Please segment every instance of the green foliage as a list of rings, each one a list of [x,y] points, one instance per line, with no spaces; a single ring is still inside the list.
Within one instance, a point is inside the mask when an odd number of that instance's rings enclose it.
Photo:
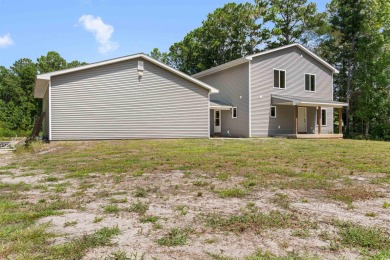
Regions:
[[[166,246],[176,246],[185,245],[187,241],[191,229],[187,228],[173,228],[169,230],[168,234],[164,237],[161,238],[156,241],[159,245]]]
[[[87,64],[75,61],[68,63],[56,52],[51,51],[45,56],[38,58],[36,63],[29,59],[23,58],[17,61],[8,69],[0,65],[0,136],[12,137],[13,136],[26,136],[30,134],[36,117],[40,115],[42,108],[42,104],[41,100],[35,99],[33,94],[34,90],[34,84],[36,76],[38,72],[43,73]]]
[[[270,35],[271,37],[267,42],[268,48],[273,48],[298,42],[304,44],[308,44],[312,40],[322,34],[326,24],[325,19],[326,13],[317,13],[317,8],[315,3],[311,2],[307,4],[307,0],[292,0],[288,1],[280,0],[255,0],[255,1],[259,8],[260,13],[265,23],[270,22],[272,23],[272,27],[264,30],[263,34]]]

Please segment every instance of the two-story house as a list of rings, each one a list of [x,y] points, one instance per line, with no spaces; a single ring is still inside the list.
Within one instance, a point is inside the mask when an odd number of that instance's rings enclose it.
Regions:
[[[193,75],[196,78],[218,89],[219,93],[212,94],[210,100],[210,131],[211,135],[239,137],[286,136],[303,138],[324,137],[342,137],[342,122],[341,118],[342,108],[348,104],[333,101],[333,74],[339,71],[309,50],[299,44],[292,44],[241,58]],[[339,119],[339,134],[333,134],[334,109],[338,109]]]

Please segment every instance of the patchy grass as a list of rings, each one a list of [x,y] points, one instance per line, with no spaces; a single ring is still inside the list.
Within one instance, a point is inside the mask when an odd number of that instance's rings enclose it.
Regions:
[[[293,239],[306,238],[313,232],[312,239],[306,239],[308,251],[318,253],[322,257],[331,255],[335,257],[343,252],[342,248],[346,246],[357,247],[359,256],[367,254],[374,259],[385,259],[389,257],[388,227],[383,224],[384,209],[389,208],[388,202],[378,205],[377,209],[353,202],[370,200],[369,206],[379,196],[388,201],[388,188],[390,172],[390,143],[365,141],[343,140],[229,139],[148,140],[79,142],[53,142],[49,144],[34,144],[26,150],[17,150],[12,164],[0,168],[0,179],[19,177],[22,181],[25,176],[35,174],[33,178],[25,179],[27,183],[10,183],[0,182],[0,259],[81,259],[90,248],[106,246],[112,249],[111,239],[120,230],[105,230],[78,237],[65,244],[51,244],[63,235],[48,232],[53,226],[36,224],[39,219],[54,215],[69,214],[64,209],[77,209],[77,214],[96,214],[96,205],[108,204],[100,210],[110,213],[116,213],[123,210],[136,213],[140,223],[152,223],[147,225],[139,224],[128,228],[136,229],[140,250],[161,245],[171,246],[187,244],[191,231],[181,227],[163,232],[162,228],[180,225],[194,227],[205,242],[210,237],[209,242],[226,250],[226,232],[233,236],[237,233],[245,239],[253,233],[273,229],[285,229],[284,238],[278,240],[264,232],[265,237],[275,243],[276,256],[260,252],[247,257],[240,255],[239,259],[312,259],[296,255],[287,255]],[[336,216],[345,216],[344,207],[325,198],[348,203],[350,209],[355,206],[351,220],[358,218],[363,221],[379,223],[383,230],[350,226],[336,226],[337,236],[332,231],[327,235],[330,246],[325,249],[313,245],[316,239],[323,239],[316,235],[313,221],[323,229],[332,221],[319,210],[327,203]],[[201,252],[196,257],[207,259],[196,240],[191,250],[179,248],[181,255],[175,254],[176,258],[191,258],[194,251]],[[125,259],[130,256],[118,251],[106,259]],[[134,218],[134,214],[121,213],[107,219]],[[102,217],[92,215],[90,222],[99,223],[95,227],[104,223]],[[76,225],[72,219],[66,218],[69,222],[59,221],[59,227]],[[202,216],[201,221],[187,213],[189,208]],[[139,198],[137,202],[128,203],[127,199],[117,195]],[[295,244],[298,250],[306,250],[306,245]],[[276,204],[282,210],[269,212]],[[166,183],[156,180],[154,174],[160,176]],[[28,184],[37,176],[37,183]],[[259,240],[258,244],[264,248],[264,244]],[[250,248],[250,242],[242,250]],[[49,153],[38,153],[49,149]],[[116,190],[127,193],[120,195]],[[221,197],[225,198],[221,207]],[[294,204],[299,201],[307,204]]]
[[[278,228],[293,227],[298,225],[299,221],[296,215],[288,213],[282,213],[279,211],[272,211],[267,214],[261,212],[255,211],[251,211],[236,215],[231,215],[226,217],[216,214],[210,214],[205,217],[205,222],[207,226],[224,231],[237,232],[243,232],[247,230],[251,230],[257,232],[267,229],[272,228]]]
[[[226,198],[231,197],[240,198],[245,196],[246,195],[246,191],[242,189],[237,188],[233,188],[231,189],[225,189],[217,191],[218,195],[222,198]]]
[[[341,239],[341,244],[352,247],[358,247],[370,249],[383,250],[390,250],[390,235],[378,229],[365,227],[349,222],[340,222],[336,224],[339,228],[339,232],[338,233]]]
[[[121,210],[120,209],[116,204],[109,204],[111,205],[107,205],[103,207],[104,211],[104,213],[117,213]]]
[[[114,227],[110,228],[106,227],[97,231],[93,234],[83,236],[70,242],[56,246],[50,247],[50,255],[55,259],[81,259],[85,253],[87,249],[110,245],[111,239],[115,236],[120,234],[120,231],[118,227]]]
[[[334,189],[329,189],[328,192],[328,196],[336,200],[344,202],[348,204],[350,204],[355,201],[373,199],[371,198],[375,198],[378,196],[377,192],[364,186],[354,186],[352,187],[346,187]]]
[[[138,202],[132,203],[132,204],[129,208],[125,209],[130,212],[134,212],[142,215],[146,213],[149,207],[149,205],[140,201],[136,201]]]
[[[191,231],[191,229],[187,227],[188,228],[174,228],[170,229],[168,233],[163,237],[159,239],[156,241],[158,245],[165,246],[178,246],[185,245],[188,239],[189,234]]]

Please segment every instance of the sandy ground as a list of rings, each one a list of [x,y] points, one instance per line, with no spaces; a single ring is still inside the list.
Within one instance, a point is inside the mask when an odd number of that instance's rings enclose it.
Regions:
[[[383,203],[390,200],[389,187],[378,187],[381,196],[377,198],[353,203],[355,207],[349,210],[345,203],[334,201],[324,196],[323,192],[318,190],[301,191],[287,189],[283,190],[255,188],[242,198],[220,198],[214,190],[238,187],[244,179],[236,177],[223,181],[201,173],[187,175],[180,171],[164,172],[139,176],[125,176],[119,181],[108,175],[92,174],[84,179],[66,179],[60,174],[56,175],[59,181],[53,182],[44,181],[49,176],[40,171],[30,172],[25,169],[11,169],[0,172],[0,183],[17,183],[22,182],[34,185],[49,185],[49,190],[43,191],[34,189],[25,192],[24,201],[36,202],[54,195],[59,196],[64,200],[74,200],[78,191],[83,190],[82,196],[77,197],[81,205],[80,209],[65,210],[63,215],[46,217],[39,220],[37,224],[50,223],[49,230],[60,235],[51,242],[57,244],[66,242],[85,234],[90,234],[103,227],[119,227],[121,234],[114,238],[112,246],[93,249],[88,252],[84,259],[103,259],[118,250],[140,255],[144,254],[147,259],[210,259],[212,254],[238,258],[242,258],[251,254],[257,250],[267,251],[275,255],[284,256],[292,252],[302,255],[317,256],[323,259],[357,259],[360,250],[344,248],[337,251],[331,250],[330,239],[323,238],[322,234],[326,233],[331,237],[336,235],[336,230],[332,223],[336,220],[344,220],[371,227],[376,227],[390,231],[390,217],[389,210],[382,207]],[[266,213],[275,210],[296,213],[301,220],[316,223],[308,231],[308,237],[298,237],[293,235],[296,229],[266,229],[259,233],[248,230],[238,234],[219,231],[206,226],[202,220],[203,216],[212,213],[223,215],[240,214],[247,207],[248,203],[253,203],[261,212]],[[155,241],[164,236],[171,227],[191,227],[192,230],[186,245],[173,247],[160,246]],[[145,215],[158,217],[158,227],[152,223],[141,223],[139,214],[124,210],[132,204],[140,201],[150,206]],[[272,202],[272,198],[278,193],[286,194],[291,202],[289,209],[284,209]],[[127,202],[115,204],[121,209],[118,213],[105,213],[103,207],[112,204],[112,198]],[[7,166],[15,159],[11,152],[0,154],[0,166]],[[358,185],[369,184],[370,179],[366,176],[353,176],[352,181]],[[53,192],[52,185],[67,183],[66,191],[59,193]],[[135,187],[142,187],[147,191],[145,197],[134,197]],[[203,181],[204,186],[194,186],[195,181]],[[375,212],[375,218],[365,214]],[[96,218],[102,218],[101,222],[95,222]],[[65,226],[70,222],[76,223],[73,225]]]

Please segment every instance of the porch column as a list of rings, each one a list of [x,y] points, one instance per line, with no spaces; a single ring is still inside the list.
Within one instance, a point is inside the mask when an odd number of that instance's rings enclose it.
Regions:
[[[339,134],[342,134],[342,110],[341,106],[338,110],[339,114],[338,116],[339,128]]]
[[[294,106],[294,130],[296,136],[298,133],[298,106]]]
[[[321,122],[322,124],[321,115],[322,115],[321,110],[321,106],[319,106],[317,110],[317,122],[318,130],[318,134],[321,134]]]

